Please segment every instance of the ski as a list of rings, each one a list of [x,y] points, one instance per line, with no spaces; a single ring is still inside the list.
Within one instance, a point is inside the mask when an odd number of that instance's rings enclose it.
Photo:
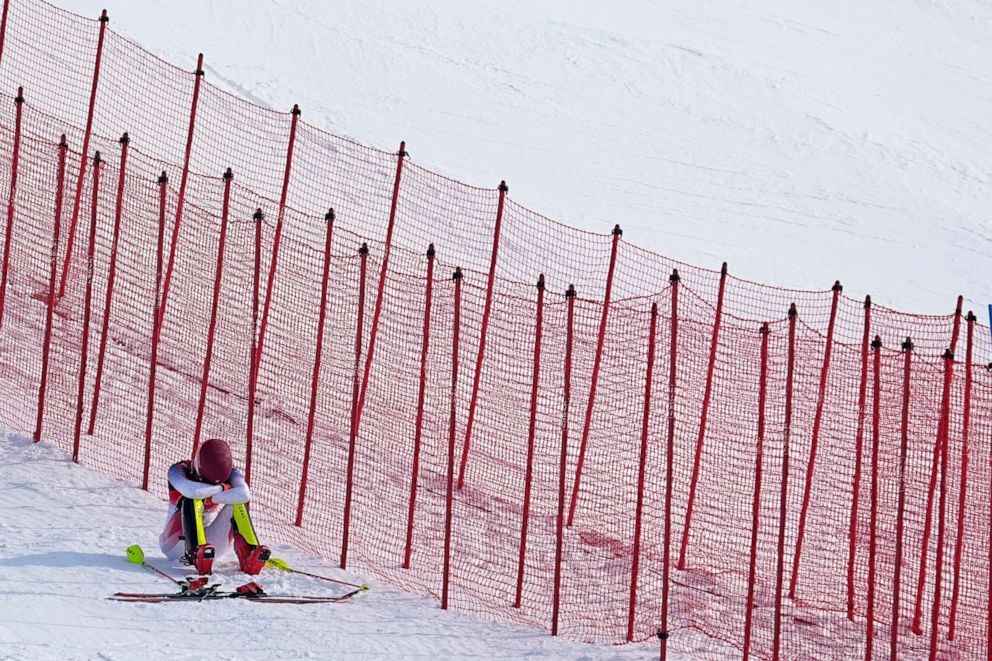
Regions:
[[[231,592],[219,591],[217,585],[197,590],[189,590],[176,593],[130,593],[118,592],[107,599],[117,601],[147,603],[160,603],[190,601],[208,601],[226,599],[240,599],[255,602],[301,604],[314,603],[339,603],[349,599],[362,591],[358,589],[341,595],[327,596],[269,595],[258,589]]]

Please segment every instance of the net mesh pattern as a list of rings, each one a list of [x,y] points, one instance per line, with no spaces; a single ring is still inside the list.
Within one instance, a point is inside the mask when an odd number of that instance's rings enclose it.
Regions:
[[[0,344],[0,424],[28,435],[35,429],[48,303],[54,301],[42,438],[72,450],[77,414],[81,421],[80,461],[119,479],[143,478],[160,229],[169,290],[158,343],[148,489],[164,496],[166,469],[192,452],[218,262],[226,168],[234,171],[201,438],[225,437],[245,464],[252,352],[266,300],[270,302],[255,389],[251,466],[255,516],[267,534],[337,560],[342,541],[354,392],[364,392],[355,441],[349,553],[354,562],[397,586],[438,597],[442,589],[450,416],[454,411],[454,472],[465,462],[464,485],[453,492],[450,605],[486,618],[551,628],[559,510],[567,515],[582,455],[574,519],[563,531],[559,632],[580,641],[644,641],[664,627],[672,650],[687,650],[694,631],[723,642],[724,649],[692,652],[713,659],[743,645],[749,587],[753,588],[752,655],[771,659],[775,619],[780,620],[782,659],[846,659],[864,655],[868,607],[873,606],[876,655],[888,650],[892,619],[897,531],[903,542],[897,643],[901,659],[928,655],[935,624],[940,658],[982,658],[988,640],[992,376],[977,360],[989,353],[988,328],[956,314],[921,316],[870,305],[833,290],[790,291],[683,263],[638,247],[617,234],[579,231],[527,209],[498,191],[453,181],[391,151],[370,148],[298,121],[283,204],[293,113],[262,109],[158,58],[104,25],[35,0],[10,1],[0,70],[0,195],[8,203],[2,230],[10,237]],[[308,471],[303,468],[325,259],[329,260],[325,324]],[[409,569],[404,566],[418,414],[423,417]],[[761,489],[753,528],[761,375],[767,382]],[[82,408],[78,409],[90,244],[93,274]],[[457,381],[452,382],[456,266],[463,269]],[[66,289],[54,300],[49,285],[58,191],[64,197],[54,263]],[[519,570],[530,428],[534,428],[526,552]],[[575,284],[570,401],[565,380],[569,284]],[[658,306],[651,400],[644,402],[652,303]],[[539,365],[535,364],[538,274],[545,276]],[[638,496],[642,502],[638,581],[632,586]],[[568,427],[564,500],[559,500],[563,424]],[[421,360],[427,291],[432,299],[423,381]],[[668,585],[664,584],[666,507],[671,511]],[[789,305],[797,307],[795,351],[789,355]],[[58,140],[64,133],[69,146],[60,190]],[[877,391],[873,355],[862,342],[880,336]],[[256,238],[260,240],[260,299],[254,297]],[[868,598],[871,546],[875,546],[874,604]],[[780,546],[783,607],[775,615]],[[769,323],[768,360],[763,364],[761,325]],[[645,410],[648,447],[643,468],[639,461]],[[325,212],[337,212],[327,253]],[[296,526],[301,481],[307,484],[300,526]],[[903,340],[914,341],[907,381]],[[120,135],[131,137],[123,173]],[[24,86],[19,125],[13,96]],[[791,368],[791,426],[785,428]],[[669,593],[668,620],[662,620],[662,594]],[[426,250],[437,248],[430,280]],[[782,498],[786,445],[790,472]],[[95,380],[100,359],[103,371],[98,401]]]

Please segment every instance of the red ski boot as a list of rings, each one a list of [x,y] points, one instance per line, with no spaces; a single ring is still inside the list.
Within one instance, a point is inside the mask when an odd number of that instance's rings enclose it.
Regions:
[[[208,543],[198,546],[192,553],[185,556],[184,561],[195,568],[197,572],[202,575],[208,575],[212,573],[212,565],[215,554],[215,549],[213,545]]]
[[[260,573],[265,566],[270,557],[271,553],[270,549],[264,545],[252,545],[246,542],[240,534],[235,533],[234,538],[234,545],[241,569],[245,573],[251,575],[256,575]]]

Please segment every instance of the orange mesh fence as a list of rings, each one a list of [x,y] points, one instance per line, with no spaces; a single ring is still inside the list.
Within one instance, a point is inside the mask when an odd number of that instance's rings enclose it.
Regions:
[[[225,437],[251,473],[255,514],[267,533],[346,564],[345,557],[393,584],[441,598],[450,606],[496,620],[528,624],[581,640],[618,643],[660,637],[662,649],[719,659],[735,649],[757,658],[984,658],[989,638],[992,375],[980,364],[989,354],[989,329],[959,308],[944,317],[906,314],[830,291],[785,290],[679,262],[630,244],[620,233],[590,233],[567,227],[515,203],[504,189],[470,187],[421,167],[399,152],[377,150],[322,131],[291,114],[263,109],[214,86],[197,71],[173,67],[106,27],[36,0],[6,2],[0,46],[0,195],[5,203],[0,304],[0,423],[71,450],[81,463],[164,494],[166,467],[193,452],[194,438]]]

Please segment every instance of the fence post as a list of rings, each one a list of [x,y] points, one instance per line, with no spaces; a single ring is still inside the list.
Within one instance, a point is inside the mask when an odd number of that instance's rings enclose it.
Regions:
[[[949,619],[948,639],[953,641],[955,636],[957,609],[960,590],[960,576],[961,560],[965,530],[965,521],[969,460],[969,444],[973,370],[972,372],[974,326],[977,319],[973,312],[969,311],[967,317],[967,339],[965,369],[964,409],[963,414],[962,439],[961,480],[959,488],[957,532],[954,553],[954,578]]]
[[[775,604],[773,642],[773,661],[777,661],[780,657],[782,606],[784,575],[784,549],[786,522],[792,413],[795,355],[796,324],[798,313],[794,302],[790,307],[788,314],[789,325],[788,338],[786,391],[785,396],[785,418],[784,422],[782,474],[780,495]]]
[[[19,87],[14,101],[15,105],[15,130],[14,135],[10,185],[7,209],[7,221],[3,246],[2,269],[0,276],[0,329],[3,325],[8,278],[9,264],[14,218],[20,146],[23,97],[23,88]]]
[[[700,424],[697,439],[690,482],[686,511],[686,515],[677,567],[681,570],[685,569],[692,517],[696,495],[696,490],[707,424],[710,402],[712,394],[712,385],[718,345],[727,272],[727,265],[725,261],[722,266],[713,328],[710,345],[706,380],[700,417]]]
[[[460,491],[463,486],[478,398],[478,392],[485,352],[492,305],[492,298],[501,232],[502,219],[505,203],[505,195],[509,191],[505,181],[501,181],[498,190],[499,194],[496,221],[494,231],[491,258],[481,327],[479,344],[476,361],[465,435],[458,476],[457,487]]]
[[[233,171],[228,167],[223,176],[224,185],[221,217],[214,282],[212,295],[210,319],[208,326],[207,341],[199,394],[192,452],[190,456],[196,457],[200,442],[214,344],[225,253],[227,229],[229,216],[230,191],[233,178]]]
[[[249,358],[247,426],[246,431],[246,481],[250,482],[250,461],[253,445],[256,390],[256,367],[258,358],[257,347],[259,303],[260,294],[261,244],[264,215],[259,207],[252,216],[255,224],[254,245],[254,263],[252,309],[251,351]]]
[[[61,299],[64,294],[70,268],[76,230],[80,208],[83,183],[85,176],[93,121],[106,28],[110,18],[104,9],[99,19],[100,26],[86,124],[84,131],[81,159],[67,241],[67,246],[57,298]],[[49,294],[54,295],[55,291]]]
[[[67,148],[66,137],[63,133],[58,148],[58,163],[52,245],[50,264],[49,292],[53,291],[56,284],[62,210],[63,204]],[[48,295],[46,302],[46,313],[41,374],[38,394],[37,417],[33,440],[37,442],[41,441],[47,386],[47,381],[50,364],[50,354],[53,328],[54,296]]]
[[[126,166],[129,138],[126,132],[120,137],[121,151],[118,184],[117,188],[112,242],[111,249],[101,337],[98,352],[97,367],[87,435],[93,435],[99,405],[105,357],[111,312],[113,291],[116,275],[116,265],[120,234],[120,227],[122,212],[122,204],[126,174]]]
[[[252,400],[257,389],[257,381],[264,352],[264,344],[273,292],[284,218],[286,201],[290,179],[296,132],[300,113],[299,107],[295,104],[291,112],[292,118],[283,183],[275,231],[273,239],[272,252],[267,278],[264,301],[261,312],[261,318],[258,326],[251,380]],[[250,481],[252,462],[252,446],[250,437],[246,452],[246,466],[245,473],[246,481]]]
[[[744,661],[750,659],[750,653],[757,564],[757,547],[760,516],[760,506],[765,428],[765,413],[766,403],[769,325],[766,321],[761,327],[761,366],[760,370],[755,475],[755,488],[752,503],[752,519],[748,584],[748,591],[746,603],[743,654]]]
[[[949,425],[949,407],[950,385],[949,378],[945,373],[945,381],[941,399],[936,441],[933,452],[924,521],[913,624],[912,631],[917,635],[922,635],[922,615],[925,586],[928,566],[927,557],[931,534],[933,515],[934,495],[937,487],[937,483],[943,437],[947,432]],[[954,320],[950,350],[952,355],[955,350],[959,332],[962,303],[963,299],[959,295]]]
[[[199,53],[197,61],[197,67],[194,73],[194,89],[192,98],[184,160],[179,186],[176,213],[170,241],[169,253],[162,290],[159,324],[163,323],[171,283],[181,224],[184,208],[190,161],[201,82],[204,76],[203,65],[203,54]]]
[[[820,374],[817,402],[815,410],[809,458],[806,469],[802,503],[800,510],[798,531],[788,594],[790,599],[795,599],[799,576],[802,551],[809,508],[820,432],[822,424],[824,404],[831,356],[839,296],[843,289],[840,282],[836,281],[832,288],[833,295],[824,352],[824,357]]]
[[[411,561],[416,498],[419,475],[419,467],[423,430],[424,408],[427,383],[427,364],[430,344],[431,314],[435,250],[432,242],[427,249],[427,271],[425,287],[424,320],[423,324],[418,395],[414,440],[414,451],[409,504],[408,509],[406,542],[403,565],[404,569],[409,569]]]
[[[10,0],[4,0],[4,3],[2,13],[2,18],[0,18],[0,64],[2,64],[5,42],[8,14]]]
[[[869,549],[867,588],[867,612],[865,661],[872,661],[874,643],[876,558],[877,546],[877,522],[879,491],[879,480],[878,459],[880,443],[880,430],[881,364],[880,355],[882,344],[881,337],[876,335],[871,345],[873,356],[872,446],[871,461],[871,477]]]
[[[869,341],[871,321],[871,297],[866,295],[864,306],[864,320],[861,355],[861,371],[857,409],[857,422],[855,444],[855,466],[852,487],[851,514],[849,525],[849,542],[847,568],[847,615],[849,620],[854,621],[855,599],[855,573],[857,526],[862,463],[864,433],[866,413],[869,355]]]
[[[543,313],[545,281],[542,273],[537,282],[537,297],[532,382],[528,436],[527,455],[524,496],[522,510],[522,518],[516,593],[514,606],[519,609],[522,604],[522,593],[524,580],[527,538],[529,519],[533,472],[534,442],[535,438],[540,376],[541,347],[543,324]]]
[[[564,373],[561,448],[559,466],[559,483],[558,506],[556,525],[556,541],[552,623],[552,635],[557,637],[559,626],[563,544],[564,520],[570,407],[571,403],[571,373],[573,352],[575,287],[571,283],[565,293],[567,310],[566,333],[566,343],[564,363]]]
[[[904,530],[904,522],[906,487],[906,468],[908,449],[909,424],[911,359],[914,345],[908,336],[902,346],[905,357],[904,364],[900,459],[899,468],[899,481],[896,526],[896,543],[894,565],[892,620],[890,628],[890,659],[897,659],[900,597]]]
[[[667,661],[667,644],[670,634],[668,628],[672,511],[675,419],[675,406],[677,379],[678,311],[678,299],[680,280],[679,272],[676,268],[670,276],[671,292],[671,312],[669,374],[667,412],[667,434],[663,558],[661,625],[657,635],[660,641],[660,661]]]
[[[617,255],[618,245],[622,232],[619,225],[615,225],[612,235],[611,251],[601,317],[598,332],[596,350],[591,378],[590,393],[587,405],[572,491],[566,526],[571,527],[573,522],[576,509],[588,438],[590,432],[591,422],[596,396],[604,346]]]
[[[380,272],[366,357],[359,398],[357,413],[359,428],[364,405],[368,383],[373,363],[374,353],[383,303],[396,214],[404,158],[408,155],[405,149],[405,141],[401,141],[399,150],[397,154],[397,164],[383,256]]]
[[[360,279],[356,331],[352,405],[348,455],[341,558],[341,568],[346,569],[349,536],[355,454],[357,442],[357,408],[360,384],[359,379],[359,372],[362,354],[362,341],[364,322],[365,295],[367,271],[367,259],[369,251],[367,244],[363,243],[359,251],[360,259]]]
[[[168,179],[164,170],[158,179],[159,197],[158,238],[157,242],[155,287],[153,295],[152,328],[148,399],[146,417],[144,465],[142,487],[147,492],[149,478],[151,445],[152,441],[158,350],[160,336],[159,313],[161,286],[162,282],[166,197]]]
[[[648,441],[653,373],[655,354],[655,343],[658,307],[656,302],[651,307],[646,371],[639,460],[637,494],[635,510],[635,522],[629,606],[628,611],[627,642],[633,641],[636,610],[636,604],[640,555],[643,498],[645,483],[645,470],[647,458]]]
[[[93,160],[92,202],[87,252],[87,265],[84,301],[84,315],[83,319],[77,399],[75,415],[73,454],[73,462],[78,464],[82,426],[85,384],[87,367],[89,339],[89,330],[91,317],[92,287],[94,272],[95,244],[95,238],[98,210],[101,157],[98,150]]]
[[[941,459],[940,479],[938,505],[938,527],[933,602],[932,606],[930,652],[929,659],[935,661],[938,647],[938,635],[943,569],[946,511],[946,497],[948,489],[947,480],[949,453],[949,393],[953,371],[954,355],[949,348],[943,356],[945,368],[945,387],[948,392],[948,396],[945,400],[943,415],[945,421],[944,430],[939,440]]]
[[[454,287],[454,313],[452,343],[452,377],[450,403],[448,455],[447,460],[447,480],[446,501],[442,601],[441,608],[447,610],[448,604],[450,577],[452,524],[453,512],[454,463],[456,427],[459,346],[461,318],[461,287],[462,273],[460,267],[455,270],[453,275]]]
[[[987,632],[992,632],[992,543],[988,546],[987,559],[988,571],[987,590]],[[992,635],[986,634],[987,645],[987,658],[992,658]],[[989,535],[988,539],[992,540],[992,505],[989,509],[988,531]],[[992,475],[992,450],[989,451],[989,474]],[[992,370],[992,363],[989,363],[987,369]],[[992,305],[990,305],[990,311],[992,311]]]
[[[329,280],[333,229],[335,214],[333,209],[329,209],[324,217],[326,224],[323,271],[321,281],[321,295],[315,346],[315,355],[312,373],[309,411],[305,439],[305,447],[298,501],[297,515],[295,525],[300,528],[302,522],[313,436],[315,424],[319,380],[321,365],[326,318],[327,297]]]

